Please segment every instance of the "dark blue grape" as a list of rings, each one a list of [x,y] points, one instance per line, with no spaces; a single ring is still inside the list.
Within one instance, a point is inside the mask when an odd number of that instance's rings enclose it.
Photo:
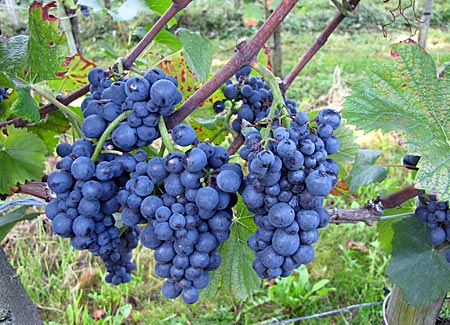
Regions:
[[[62,170],[56,170],[51,173],[48,177],[47,182],[48,185],[51,190],[57,193],[61,193],[66,192],[72,187],[73,183],[73,179],[70,172]]]
[[[82,124],[81,129],[84,135],[88,138],[100,138],[107,126],[107,125],[104,119],[97,115],[91,115],[87,117],[86,117]]]
[[[141,101],[146,100],[149,95],[150,87],[148,80],[143,77],[136,76],[132,76],[126,81],[125,86],[125,92],[126,94],[131,100],[136,101]]]

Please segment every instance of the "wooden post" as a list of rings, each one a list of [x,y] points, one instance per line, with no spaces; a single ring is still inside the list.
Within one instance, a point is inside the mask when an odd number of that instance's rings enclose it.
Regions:
[[[272,39],[271,53],[270,53],[272,64],[272,70],[275,76],[280,77],[278,78],[283,78],[282,73],[282,53],[281,32],[282,24],[280,24],[277,29],[273,32]],[[266,20],[270,16],[271,12],[269,5],[269,1],[265,0],[265,8]]]
[[[428,325],[435,324],[440,310],[442,306],[445,296],[440,296],[434,301],[428,304],[419,306],[412,306],[407,303],[402,291],[399,286],[394,286],[390,295],[387,305],[385,317],[387,322],[384,322],[384,325]]]
[[[3,249],[0,244],[0,323],[11,324],[24,324],[31,324],[36,325],[43,324],[33,303],[24,288],[22,283],[15,273],[15,271],[9,262]]]
[[[420,24],[419,35],[418,43],[425,49],[427,37],[431,19],[432,10],[433,4],[433,0],[426,0],[425,6],[424,7],[424,11],[422,17],[422,23]]]

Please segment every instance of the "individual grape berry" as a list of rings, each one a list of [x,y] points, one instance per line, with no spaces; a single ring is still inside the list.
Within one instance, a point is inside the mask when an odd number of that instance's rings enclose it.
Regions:
[[[214,111],[217,113],[222,113],[225,109],[225,103],[221,100],[217,100],[219,101],[214,102],[213,107]]]
[[[295,212],[292,207],[288,204],[283,202],[277,204],[272,207],[271,208],[268,215],[270,223],[274,226],[280,228],[289,226],[294,220],[295,216]]]
[[[127,96],[127,97],[134,101],[139,101],[146,100],[149,95],[150,87],[150,85],[148,81],[144,77],[136,76],[132,76],[126,81],[125,86],[125,92]]]
[[[137,132],[135,128],[131,127],[128,123],[123,122],[112,132],[111,137],[114,145],[126,152],[133,150],[135,145],[138,140]]]
[[[72,187],[73,183],[73,179],[70,173],[70,172],[65,171],[61,170],[57,170],[53,172],[52,172],[48,177],[47,183],[50,189],[55,192],[58,193],[62,193],[66,192]]]
[[[317,116],[317,122],[319,125],[322,124],[327,124],[329,125],[335,130],[340,126],[341,122],[341,117],[339,113],[333,109],[328,108],[320,111]]]
[[[178,124],[173,128],[171,133],[173,141],[177,144],[181,146],[188,146],[192,144],[193,144],[196,139],[196,135],[195,132],[192,127],[186,124]]]
[[[88,80],[92,86],[99,86],[100,82],[102,79],[106,78],[106,74],[104,70],[102,68],[96,67],[95,67],[88,72]]]
[[[107,125],[104,119],[97,115],[91,115],[87,117],[86,117],[82,124],[81,129],[84,135],[88,138],[100,138],[107,126]]]
[[[232,170],[223,170],[218,173],[216,180],[217,181],[217,185],[222,191],[230,193],[234,193],[237,192],[241,185],[242,179],[242,178],[239,174]]]
[[[418,168],[416,168],[417,164],[419,161],[421,157],[419,156],[409,155],[405,155],[402,162],[406,167],[407,168],[413,170],[418,170]]]
[[[162,107],[167,106],[171,106],[175,105],[179,103],[181,99],[181,94],[174,83],[166,79],[161,79],[152,84],[150,91],[150,95],[153,102],[157,105]]]
[[[223,90],[224,96],[228,99],[233,99],[237,97],[239,92],[239,91],[236,85],[234,84],[229,84],[225,86]]]

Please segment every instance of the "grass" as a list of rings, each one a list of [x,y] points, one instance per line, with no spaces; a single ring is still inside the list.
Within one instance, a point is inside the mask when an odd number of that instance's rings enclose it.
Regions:
[[[34,221],[17,225],[3,243],[11,261],[31,298],[37,305],[42,319],[49,324],[267,324],[271,322],[319,313],[359,303],[384,301],[386,287],[390,286],[384,271],[390,257],[380,249],[375,226],[357,225],[331,225],[321,231],[321,237],[316,246],[316,258],[307,268],[308,281],[313,285],[322,280],[329,280],[325,287],[334,289],[322,295],[316,294],[314,303],[308,300],[300,306],[284,303],[275,295],[270,299],[268,293],[271,287],[283,285],[270,281],[265,282],[250,301],[235,301],[224,293],[207,299],[201,299],[195,306],[186,306],[178,299],[170,301],[161,297],[159,292],[162,282],[152,271],[154,263],[149,251],[139,246],[134,256],[138,268],[129,284],[116,287],[103,283],[104,271],[98,260],[84,252],[74,251],[65,240],[52,236],[48,221],[41,217]],[[339,106],[352,85],[363,77],[367,67],[390,60],[389,45],[409,37],[406,28],[392,27],[385,39],[376,26],[380,20],[379,7],[368,6],[366,12],[344,24],[328,41],[325,46],[301,74],[288,92],[288,96],[299,100],[302,110],[328,105]],[[302,11],[307,4],[304,0],[298,11],[286,21],[283,37],[283,49],[284,75],[290,70],[300,55],[314,40],[320,28],[334,13],[328,4]],[[237,22],[224,20],[221,12],[197,5],[179,21],[199,23],[191,26],[195,30],[225,30],[228,34],[212,34],[215,49],[213,71],[217,70],[233,54],[235,41],[242,35],[252,36],[253,29],[240,33]],[[126,52],[122,43],[128,26],[116,24],[104,17],[88,20],[83,30],[86,56],[104,67],[111,65],[113,60],[99,50],[103,42],[122,55]],[[368,186],[351,196],[346,194],[336,197],[328,197],[327,202],[332,207],[358,207],[368,199],[394,191],[411,182],[411,174],[402,168],[389,167],[389,178],[381,183]],[[365,136],[359,135],[358,140],[364,148],[385,150],[379,163],[388,166],[399,164],[405,151],[398,145],[400,134],[384,135],[377,132]],[[325,318],[309,320],[306,324],[379,324],[382,317],[381,305],[339,313]],[[450,44],[450,35],[443,24],[440,29],[431,28],[427,47],[439,67],[450,60],[450,54],[447,50]],[[362,24],[358,17],[372,17],[373,28],[357,27]],[[302,300],[291,284],[285,284],[286,295]],[[158,52],[165,50],[154,45],[152,50]],[[132,42],[125,47],[130,48],[137,40],[131,37]],[[444,1],[436,1],[437,6],[443,6]],[[446,17],[446,11],[442,10],[439,15]],[[205,16],[215,16],[208,21]]]
[[[44,322],[51,324],[90,324],[96,314],[111,317],[105,324],[118,324],[113,319],[120,320],[124,315],[124,311],[131,307],[125,323],[143,324],[263,324],[271,320],[293,318],[326,311],[353,304],[382,300],[384,294],[383,287],[387,285],[383,272],[388,257],[377,247],[375,229],[364,226],[345,225],[339,226],[331,225],[322,231],[315,260],[308,266],[309,279],[312,284],[324,279],[330,280],[327,286],[336,289],[322,296],[314,303],[306,302],[301,309],[268,300],[267,287],[261,288],[255,295],[253,301],[239,302],[223,296],[200,300],[195,306],[186,306],[178,299],[171,301],[161,298],[159,292],[162,281],[156,277],[152,271],[153,263],[148,250],[140,247],[135,251],[135,258],[138,268],[129,284],[116,287],[103,283],[104,270],[99,264],[99,260],[90,256],[84,252],[76,252],[69,246],[67,241],[52,235],[47,220],[43,217],[31,222],[18,225],[4,242],[4,246],[28,293],[37,306]],[[343,314],[329,317],[330,323],[343,324],[347,321],[356,322],[379,319],[381,311],[379,306],[359,310],[351,315]],[[351,246],[347,242],[351,240],[363,243],[361,247]],[[320,319],[309,323],[318,324],[326,319]]]

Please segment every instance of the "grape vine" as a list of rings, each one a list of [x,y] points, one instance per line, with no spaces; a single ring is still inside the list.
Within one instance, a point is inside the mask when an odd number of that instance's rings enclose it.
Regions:
[[[10,193],[32,193],[49,201],[45,209],[54,233],[69,240],[73,247],[100,256],[107,270],[105,281],[117,285],[131,281],[133,269],[132,252],[139,243],[151,250],[156,261],[154,272],[165,281],[161,290],[166,299],[180,297],[186,304],[193,304],[199,300],[199,291],[209,286],[225,255],[222,250],[240,221],[235,209],[241,200],[257,229],[243,241],[255,255],[251,266],[259,278],[265,279],[289,276],[295,268],[312,261],[315,253],[312,245],[319,239],[319,230],[331,222],[336,224],[362,221],[369,225],[378,220],[386,209],[399,207],[403,202],[425,193],[421,188],[446,195],[445,186],[440,178],[426,173],[431,170],[445,176],[428,155],[417,156],[426,150],[415,139],[421,138],[420,128],[413,128],[423,117],[424,110],[432,118],[446,114],[448,95],[444,95],[444,73],[437,79],[433,74],[434,63],[420,56],[428,89],[416,85],[418,95],[404,106],[402,90],[409,93],[421,72],[408,66],[417,52],[410,47],[393,49],[393,57],[402,57],[400,73],[390,75],[385,70],[371,76],[371,82],[402,77],[405,86],[391,85],[396,90],[382,113],[369,99],[386,98],[383,82],[363,84],[346,103],[343,117],[371,129],[396,116],[398,107],[418,108],[408,121],[401,120],[400,127],[409,137],[405,148],[412,154],[405,157],[404,165],[417,174],[417,188],[411,186],[390,195],[372,200],[360,209],[327,210],[324,206],[325,197],[337,186],[340,170],[338,155],[341,147],[341,114],[332,108],[321,109],[314,117],[298,110],[296,101],[285,96],[287,89],[348,13],[358,5],[358,0],[336,4],[339,12],[280,85],[269,70],[256,59],[260,50],[298,1],[282,1],[251,40],[238,40],[234,56],[213,76],[191,93],[185,92],[182,78],[175,77],[161,64],[146,71],[138,71],[134,63],[170,19],[190,4],[193,0],[174,0],[171,5],[130,53],[107,70],[96,66],[88,71],[86,83],[68,95],[55,97],[29,81],[29,75],[13,71],[1,72],[0,104],[17,109],[9,100],[17,92],[20,99],[36,105],[32,93],[48,101],[38,112],[22,111],[1,122],[6,152],[10,143],[24,145],[23,139],[32,121],[38,125],[58,111],[72,126],[74,140],[60,141],[55,151],[60,157],[55,170],[40,182],[21,184],[1,183],[2,192],[11,187]],[[428,241],[443,252],[450,240],[448,202],[432,194],[414,213],[429,228]],[[213,123],[222,123],[220,131],[212,137],[202,135],[201,128],[208,123],[193,114],[210,108]],[[440,127],[423,138],[427,140],[449,138],[445,120],[434,121]],[[68,105],[83,96],[80,118]],[[39,84],[50,71],[30,71]],[[225,131],[230,131],[220,146],[213,140]],[[394,130],[393,123],[385,123],[384,131]],[[33,5],[48,14],[49,6]],[[430,105],[427,100],[432,95],[438,99]],[[23,127],[22,133],[13,134],[18,127]],[[373,109],[367,114],[362,114],[367,107]],[[450,264],[450,251],[445,257]],[[31,165],[41,157],[36,155]],[[44,189],[45,183],[53,193]],[[67,133],[67,125],[60,132]],[[21,182],[31,177],[23,176]]]

